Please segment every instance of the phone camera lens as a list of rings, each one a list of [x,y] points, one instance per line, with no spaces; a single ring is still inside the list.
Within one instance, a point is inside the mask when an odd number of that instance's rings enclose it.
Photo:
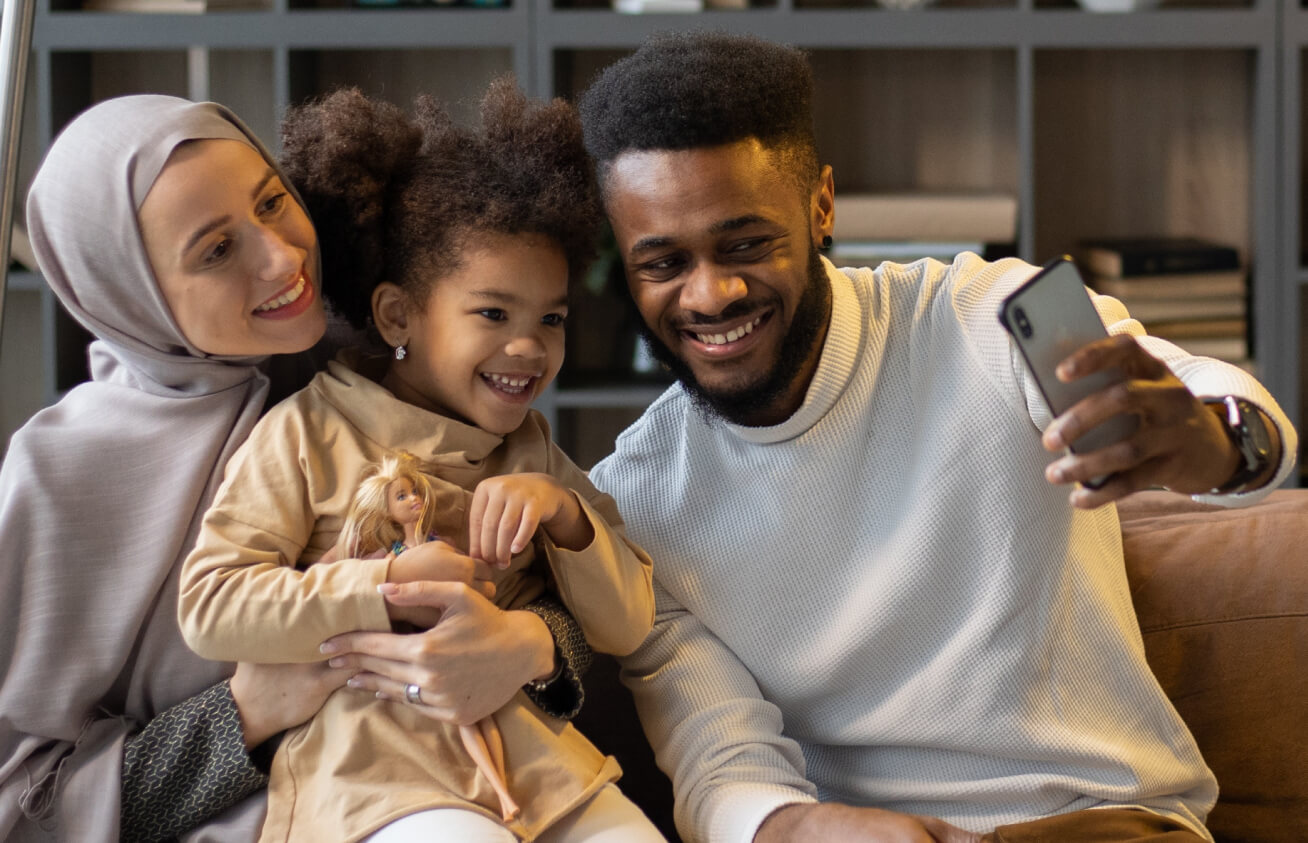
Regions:
[[[1018,308],[1013,312],[1018,329],[1024,338],[1030,339],[1033,333],[1033,329],[1024,309]]]

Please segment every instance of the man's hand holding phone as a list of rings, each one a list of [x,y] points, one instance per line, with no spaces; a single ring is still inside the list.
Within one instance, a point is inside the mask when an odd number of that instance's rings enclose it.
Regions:
[[[1055,370],[1059,381],[1071,382],[1096,372],[1117,369],[1126,379],[1086,396],[1057,417],[1043,433],[1042,443],[1048,451],[1058,452],[1104,420],[1124,412],[1140,419],[1134,433],[1114,444],[1084,454],[1066,454],[1048,465],[1044,476],[1051,483],[1083,483],[1091,478],[1110,475],[1098,490],[1079,485],[1069,496],[1072,506],[1089,509],[1121,498],[1135,491],[1160,486],[1188,494],[1207,492],[1222,485],[1235,471],[1239,457],[1215,409],[1199,401],[1168,367],[1145,351],[1131,335],[1115,335],[1090,343],[1064,359]]]

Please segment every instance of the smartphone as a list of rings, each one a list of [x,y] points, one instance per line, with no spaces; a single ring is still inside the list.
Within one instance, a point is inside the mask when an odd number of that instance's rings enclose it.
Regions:
[[[1077,268],[1070,258],[1063,256],[1049,262],[1020,287],[1004,299],[999,312],[1000,322],[1013,338],[1051,411],[1057,417],[1082,399],[1123,379],[1121,372],[1101,371],[1067,382],[1060,381],[1055,374],[1056,366],[1076,350],[1108,335]],[[1087,453],[1120,441],[1134,433],[1139,418],[1130,414],[1118,414],[1083,434],[1068,447],[1072,453]],[[1109,479],[1106,475],[1084,483],[1088,488],[1098,488]]]

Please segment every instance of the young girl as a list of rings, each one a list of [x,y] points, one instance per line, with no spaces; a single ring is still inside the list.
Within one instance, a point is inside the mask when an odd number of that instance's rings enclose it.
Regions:
[[[496,606],[511,609],[551,588],[564,598],[594,649],[622,655],[635,649],[653,624],[649,558],[625,540],[616,508],[551,441],[545,421],[528,408],[561,367],[568,286],[590,259],[600,211],[575,109],[560,101],[533,107],[508,80],[500,80],[483,100],[481,131],[460,130],[431,101],[420,101],[416,119],[348,90],[292,113],[285,127],[286,164],[317,222],[322,240],[325,298],[356,326],[370,325],[389,349],[385,357],[345,352],[307,387],[270,412],[232,462],[183,572],[179,616],[188,643],[208,658],[290,662],[320,659],[319,643],[347,629],[389,630],[392,620],[431,626],[440,614],[383,599],[381,583],[461,578],[472,587],[474,558],[493,581]],[[522,693],[491,715],[503,741],[506,785],[522,812],[504,823],[499,797],[462,745],[457,724],[438,721],[422,696],[426,675],[415,670],[407,684],[368,675],[351,680],[379,690],[375,697],[345,690],[334,694],[308,724],[287,736],[274,759],[264,839],[662,840],[655,829],[612,785],[620,770],[569,725],[545,715]],[[354,558],[313,566],[336,541],[356,486],[368,465],[401,448],[421,460],[438,539],[404,549],[393,560]]]

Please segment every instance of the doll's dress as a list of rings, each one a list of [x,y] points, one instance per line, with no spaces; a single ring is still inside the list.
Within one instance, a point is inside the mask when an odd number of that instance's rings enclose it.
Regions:
[[[393,542],[389,552],[397,556],[409,548],[404,544],[402,539],[398,539]],[[438,534],[433,532],[428,535],[427,541],[429,542],[437,540],[440,538]]]

